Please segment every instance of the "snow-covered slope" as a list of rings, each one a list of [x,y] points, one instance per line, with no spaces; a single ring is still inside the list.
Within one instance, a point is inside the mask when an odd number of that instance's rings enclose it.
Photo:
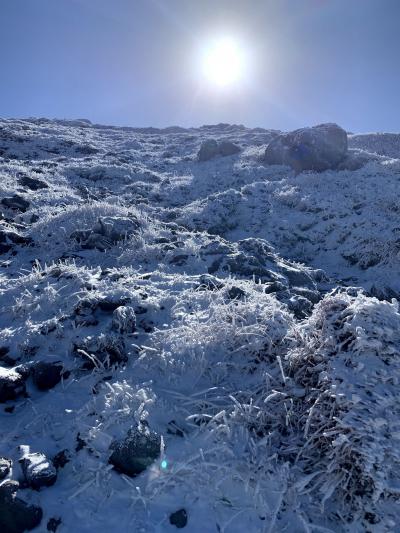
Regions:
[[[278,132],[223,124],[198,128],[138,129],[101,126],[82,121],[0,120],[0,455],[9,461],[0,490],[0,512],[14,505],[2,496],[9,479],[21,482],[17,497],[42,509],[43,516],[37,531],[75,532],[168,532],[184,525],[189,532],[386,532],[400,529],[399,375],[400,367],[400,316],[397,298],[400,293],[400,134],[348,135],[357,169],[296,174],[287,167],[263,164],[264,147]],[[137,428],[160,445],[158,454],[144,458],[147,467],[133,478],[113,463],[113,449]],[[199,163],[197,155],[201,142],[208,139],[233,142],[241,148],[240,153]],[[25,469],[51,477],[38,491]]]

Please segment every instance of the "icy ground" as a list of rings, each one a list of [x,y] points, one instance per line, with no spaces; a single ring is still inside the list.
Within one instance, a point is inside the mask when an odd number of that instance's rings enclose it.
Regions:
[[[184,508],[188,516],[185,530],[194,533],[269,533],[385,532],[400,531],[400,317],[397,298],[400,293],[400,134],[349,135],[349,145],[365,162],[361,169],[296,174],[287,167],[263,165],[264,147],[277,132],[224,125],[197,128],[135,129],[95,126],[86,121],[0,120],[0,377],[12,369],[26,380],[26,393],[0,404],[0,456],[14,461],[7,478],[22,481],[20,445],[51,459],[57,458],[57,482],[36,492],[22,483],[17,497],[42,507],[44,517],[36,531],[45,531],[49,520],[55,517],[59,533],[172,532],[178,528],[169,522],[171,513]],[[133,478],[117,472],[109,462],[111,443],[142,421],[163,438],[163,453],[141,474]],[[60,361],[67,372],[55,387],[40,391],[32,370],[39,361]],[[202,140],[231,140],[242,148],[238,154],[200,162],[196,158]]]

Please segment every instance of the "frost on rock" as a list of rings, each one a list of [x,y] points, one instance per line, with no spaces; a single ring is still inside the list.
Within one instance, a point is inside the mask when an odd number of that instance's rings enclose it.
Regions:
[[[19,373],[14,370],[5,368],[0,366],[0,403],[15,399],[19,396],[25,393],[25,382],[23,377]]]
[[[200,162],[205,161],[212,159],[218,156],[228,156],[236,154],[240,152],[240,147],[235,144],[231,141],[225,140],[218,142],[214,139],[208,139],[203,141],[200,147],[198,154],[198,159]]]
[[[117,242],[131,237],[135,234],[139,227],[139,224],[137,220],[124,217],[100,217],[95,225],[90,230],[76,230],[71,234],[71,238],[76,239],[80,244],[82,248],[105,250]]]
[[[111,448],[112,452],[110,456],[109,461],[114,467],[118,471],[132,477],[139,475],[147,468],[160,456],[162,443],[161,436],[155,432],[150,430],[144,423],[141,423],[138,428],[134,428],[130,429],[127,436],[123,439],[112,443]]]
[[[51,486],[56,482],[57,476],[57,471],[53,465],[43,453],[31,453],[28,446],[20,446],[22,452],[24,453],[20,460],[21,468],[27,483],[32,488],[37,490],[43,487],[47,487]]]
[[[267,164],[289,165],[297,172],[301,172],[304,170],[313,170],[319,172],[336,168],[344,159],[347,153],[347,132],[335,124],[323,124],[310,128],[304,128],[278,136],[269,143],[266,149],[264,159]]]

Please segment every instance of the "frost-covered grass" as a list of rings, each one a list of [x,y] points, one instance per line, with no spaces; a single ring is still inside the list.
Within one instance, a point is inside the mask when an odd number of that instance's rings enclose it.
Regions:
[[[0,406],[0,454],[15,460],[10,477],[20,479],[18,446],[24,445],[51,458],[64,449],[71,460],[59,470],[56,485],[37,492],[22,488],[18,495],[43,507],[44,517],[38,531],[44,531],[50,517],[61,517],[60,532],[165,532],[177,530],[169,522],[169,514],[184,507],[188,515],[187,531],[198,533],[309,532],[384,533],[400,529],[399,381],[400,317],[398,302],[398,206],[400,166],[397,137],[355,136],[349,140],[353,148],[377,152],[361,170],[294,174],[285,167],[265,167],[260,159],[272,132],[224,126],[184,130],[134,130],[91,126],[88,122],[38,121],[1,121],[0,195],[22,194],[31,203],[25,214],[5,208],[1,228],[32,239],[32,243],[16,244],[0,258],[0,346],[10,349],[0,368],[18,368],[40,361],[60,361],[70,374],[48,392],[39,391],[28,378],[27,394]],[[108,462],[111,444],[142,420],[162,436],[161,457],[135,479],[116,472]],[[242,147],[241,154],[200,163],[195,158],[202,140],[212,137],[231,140]],[[83,246],[77,233],[104,228],[124,233],[101,248]],[[47,182],[48,188],[32,192],[18,183],[19,172]],[[379,300],[371,296],[371,287],[380,287]]]

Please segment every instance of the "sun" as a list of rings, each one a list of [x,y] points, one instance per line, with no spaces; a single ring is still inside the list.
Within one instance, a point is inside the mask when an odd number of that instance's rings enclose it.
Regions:
[[[218,39],[213,42],[205,49],[203,57],[203,73],[208,81],[218,86],[223,87],[229,86],[240,81],[244,74],[245,60],[245,56],[244,51],[240,45],[234,39],[225,37]]]

